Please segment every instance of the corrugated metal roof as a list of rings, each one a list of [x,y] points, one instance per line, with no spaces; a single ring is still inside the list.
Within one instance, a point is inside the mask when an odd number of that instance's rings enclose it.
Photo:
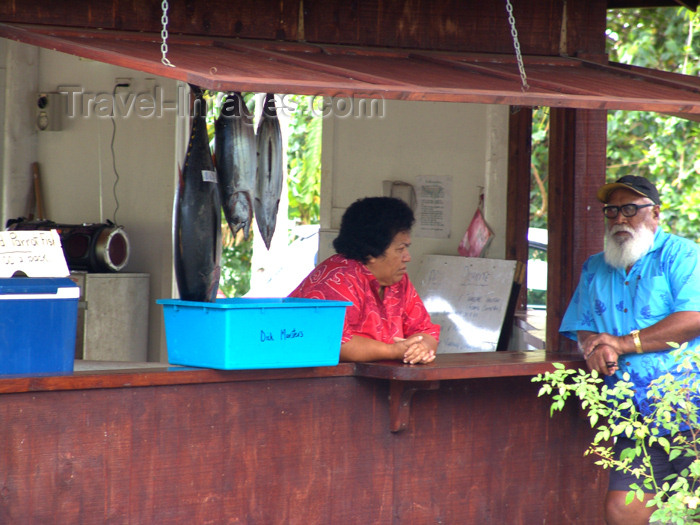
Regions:
[[[700,78],[614,64],[600,64],[574,58],[525,56],[524,63],[529,89],[524,90],[514,55],[501,55],[420,51],[213,38],[170,36],[168,40],[168,58],[175,68],[161,64],[161,36],[153,34],[0,24],[0,36],[25,43],[187,82],[215,91],[248,91],[411,100],[466,102],[593,109],[643,110],[677,114],[696,119],[700,118]]]

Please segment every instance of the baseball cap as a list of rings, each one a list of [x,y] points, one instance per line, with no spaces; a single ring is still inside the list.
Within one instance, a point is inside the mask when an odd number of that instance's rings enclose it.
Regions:
[[[656,205],[660,205],[660,198],[657,189],[649,180],[641,176],[627,175],[620,178],[613,183],[609,183],[604,185],[597,191],[597,199],[603,203],[607,203],[612,192],[618,189],[628,189],[652,200]]]

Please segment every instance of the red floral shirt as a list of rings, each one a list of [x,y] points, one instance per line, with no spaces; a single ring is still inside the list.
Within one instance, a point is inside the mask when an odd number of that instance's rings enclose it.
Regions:
[[[385,288],[383,301],[378,295],[380,285],[372,273],[360,262],[335,254],[319,264],[290,295],[290,297],[350,301],[353,305],[347,307],[342,339],[341,343],[346,343],[355,335],[371,338],[390,344],[394,342],[393,337],[403,338],[419,333],[429,334],[438,340],[441,326],[432,323],[430,317],[414,287],[406,274],[398,283]]]

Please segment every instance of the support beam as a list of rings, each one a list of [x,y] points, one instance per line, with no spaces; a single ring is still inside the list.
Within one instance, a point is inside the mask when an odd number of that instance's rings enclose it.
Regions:
[[[518,261],[526,265],[529,253],[528,246],[528,237],[530,192],[532,121],[532,107],[511,107],[509,122],[508,161],[508,176],[507,207],[508,213],[506,229],[506,259]],[[524,309],[527,301],[526,279],[517,298],[516,311]]]
[[[605,182],[607,129],[606,111],[562,109],[552,109],[550,116],[549,199],[548,227],[549,231],[548,264],[547,327],[547,348],[551,351],[565,351],[573,349],[572,344],[559,336],[559,325],[577,284],[581,268],[587,257],[602,250],[604,221],[596,197],[597,188]]]

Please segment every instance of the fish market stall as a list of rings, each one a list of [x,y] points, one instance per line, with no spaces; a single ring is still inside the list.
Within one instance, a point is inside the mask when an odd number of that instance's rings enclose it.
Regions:
[[[226,221],[248,234],[252,212],[265,220],[261,233],[267,246],[279,188],[279,148],[272,107],[268,107],[262,143],[238,133],[239,147],[264,160],[257,167],[218,156],[216,163],[229,181],[240,175],[240,193],[214,190],[215,175],[202,116],[184,125],[174,108],[190,108],[202,89],[231,94],[233,120],[216,122],[215,141],[226,145],[233,129],[251,131],[237,92],[300,94],[332,101],[386,101],[391,113],[360,122],[350,114],[330,115],[323,139],[324,155],[336,155],[323,169],[331,186],[324,187],[321,236],[334,228],[343,210],[360,192],[380,193],[385,178],[453,175],[455,226],[475,209],[479,186],[487,186],[485,220],[498,221],[495,257],[526,263],[530,192],[532,108],[546,105],[550,110],[547,350],[442,354],[424,367],[388,362],[287,367],[267,363],[266,369],[222,370],[168,365],[162,310],[153,307],[148,314],[150,363],[76,362],[75,369],[0,377],[0,523],[265,523],[313,524],[374,523],[601,523],[599,502],[606,487],[605,475],[583,454],[593,434],[586,418],[571,406],[554,418],[529,378],[561,362],[574,368],[584,364],[559,337],[556,330],[584,259],[600,248],[602,218],[588,206],[606,173],[606,111],[616,109],[650,111],[698,117],[698,79],[610,63],[605,52],[605,15],[612,6],[639,7],[649,2],[629,0],[517,0],[509,17],[503,3],[481,2],[230,2],[224,14],[215,0],[136,3],[124,0],[61,2],[35,0],[0,4],[0,83],[8,101],[1,110],[4,166],[2,213],[15,218],[26,201],[30,183],[18,174],[37,158],[46,168],[47,201],[65,225],[80,222],[88,209],[102,220],[103,173],[102,166],[117,165],[122,172],[119,194],[134,248],[130,265],[150,275],[151,302],[179,294],[180,300],[209,303],[216,294],[222,195]],[[122,103],[116,110],[137,109],[137,94],[151,97],[154,112],[129,120],[113,108],[96,118],[97,99],[115,98],[119,89]],[[56,123],[54,113],[36,105],[55,98],[64,89],[83,113]],[[424,240],[426,253],[440,253],[458,243],[447,238]],[[276,196],[256,205],[251,196],[257,191]],[[312,350],[336,350],[317,343]]]

